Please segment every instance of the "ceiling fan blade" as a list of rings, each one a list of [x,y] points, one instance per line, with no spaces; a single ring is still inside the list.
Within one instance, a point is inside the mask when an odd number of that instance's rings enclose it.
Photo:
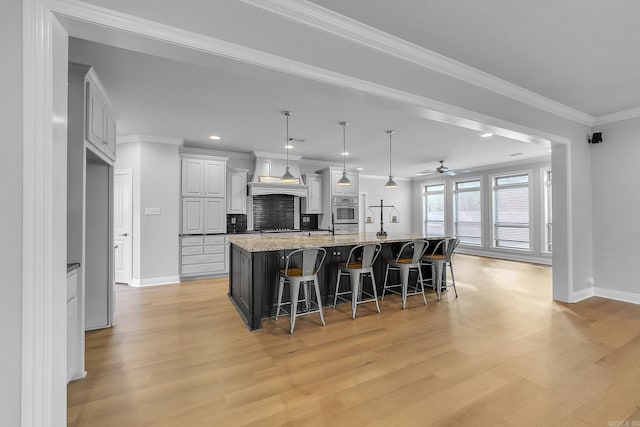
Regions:
[[[454,176],[456,175],[458,171],[453,170],[449,170],[445,172],[444,171],[444,175],[450,176]]]
[[[462,169],[460,170],[455,170],[454,172],[458,174],[467,173],[473,172],[471,171],[473,170]]]

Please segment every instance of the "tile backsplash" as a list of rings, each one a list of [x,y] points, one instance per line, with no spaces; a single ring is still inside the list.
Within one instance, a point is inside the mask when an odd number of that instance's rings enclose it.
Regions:
[[[253,197],[253,226],[254,230],[285,229],[294,229],[294,196],[286,195],[262,195]]]
[[[247,231],[247,215],[243,214],[227,214],[227,232],[232,233],[235,231]]]

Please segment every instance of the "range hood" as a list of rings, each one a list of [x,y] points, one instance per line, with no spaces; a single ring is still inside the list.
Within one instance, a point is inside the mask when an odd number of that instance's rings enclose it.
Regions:
[[[308,197],[308,186],[304,185],[301,176],[298,162],[302,157],[289,154],[289,160],[288,164],[291,173],[298,179],[298,183],[290,183],[284,184],[280,182],[280,177],[285,173],[287,164],[286,158],[285,154],[262,152],[253,152],[254,160],[254,165],[253,174],[251,180],[248,184],[248,193],[250,196],[261,195],[278,194],[291,195],[301,197]]]

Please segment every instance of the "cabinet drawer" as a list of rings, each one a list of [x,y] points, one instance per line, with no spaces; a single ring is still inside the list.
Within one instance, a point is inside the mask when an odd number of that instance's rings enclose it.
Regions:
[[[224,244],[225,242],[225,235],[217,236],[209,235],[211,236],[204,236],[204,244],[207,245],[211,245]]]
[[[191,246],[183,247],[182,250],[182,255],[199,255],[203,254],[203,246],[199,245],[200,246]]]
[[[207,263],[213,263],[220,262],[224,263],[224,253],[219,254],[194,255],[182,256],[182,265],[202,264]]]
[[[181,240],[183,248],[185,246],[192,246],[203,245],[203,237],[201,236],[195,236],[191,237],[183,237]]]
[[[211,263],[192,265],[186,265],[182,267],[182,275],[208,274],[221,273],[225,271],[225,266],[224,262],[214,262],[216,263]]]
[[[216,245],[212,246],[204,246],[204,253],[207,254],[217,254],[224,253],[224,251],[225,245]]]

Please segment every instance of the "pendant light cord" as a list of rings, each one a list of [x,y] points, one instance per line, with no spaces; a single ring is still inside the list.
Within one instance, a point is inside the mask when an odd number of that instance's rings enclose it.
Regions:
[[[346,171],[346,123],[345,123],[341,126],[343,126],[343,172]]]
[[[392,162],[391,158],[392,154],[392,142],[391,140],[392,136],[392,131],[390,131],[389,134],[389,176],[392,176]]]
[[[289,121],[290,113],[288,114],[285,113],[286,119],[286,144],[285,142],[286,150],[286,166],[288,170],[288,162],[289,142]]]

